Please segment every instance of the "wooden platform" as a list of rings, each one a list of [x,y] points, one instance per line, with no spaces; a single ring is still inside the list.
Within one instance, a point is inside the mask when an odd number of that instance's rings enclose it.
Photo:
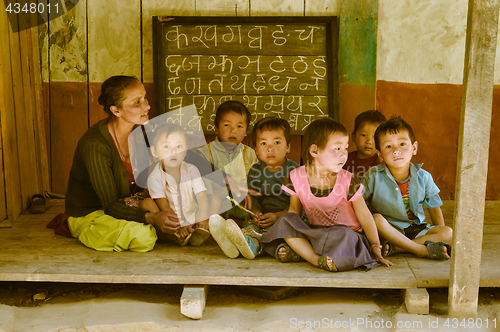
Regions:
[[[353,271],[338,273],[330,273],[314,267],[305,262],[284,264],[267,255],[250,261],[243,258],[230,259],[225,256],[213,240],[197,248],[188,246],[182,247],[158,242],[153,251],[146,253],[122,252],[99,252],[86,248],[77,240],[54,235],[53,230],[44,227],[55,215],[63,210],[62,201],[53,202],[52,206],[46,213],[39,215],[22,214],[11,228],[0,228],[0,281],[40,281],[63,282],[173,284],[280,286],[402,289],[422,287],[448,287],[450,262],[419,259],[412,255],[396,255],[390,259],[396,264],[391,268],[379,267],[367,272]],[[499,202],[488,202],[487,207],[485,231],[481,270],[481,287],[500,287],[500,233]],[[453,216],[453,202],[447,202],[443,210],[448,222]]]

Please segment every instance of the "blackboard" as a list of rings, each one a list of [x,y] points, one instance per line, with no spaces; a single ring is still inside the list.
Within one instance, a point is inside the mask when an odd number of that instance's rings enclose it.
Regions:
[[[286,119],[291,125],[293,134],[301,134],[311,121],[319,117],[330,116],[338,120],[338,28],[337,17],[155,17],[153,19],[153,44],[155,103],[156,113],[161,114],[192,104],[196,106],[198,117],[186,119],[180,111],[177,118],[183,126],[200,128],[206,133],[214,133],[215,110],[225,100],[238,100],[245,104],[252,115],[250,127],[257,121],[266,116],[276,116]]]

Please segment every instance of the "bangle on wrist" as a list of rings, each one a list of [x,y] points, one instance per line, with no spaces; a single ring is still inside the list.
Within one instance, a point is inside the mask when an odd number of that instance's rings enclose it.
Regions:
[[[379,244],[373,244],[371,245],[369,250],[372,251],[374,251],[372,250],[376,247],[377,248],[382,249],[382,246]]]

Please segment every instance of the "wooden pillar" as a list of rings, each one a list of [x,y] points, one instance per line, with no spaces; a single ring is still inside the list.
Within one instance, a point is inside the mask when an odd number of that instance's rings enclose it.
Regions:
[[[466,45],[461,113],[461,118],[456,187],[454,228],[448,303],[450,316],[463,318],[476,316],[477,312],[484,212],[492,109],[494,70],[499,13],[499,0],[469,0],[466,40]]]

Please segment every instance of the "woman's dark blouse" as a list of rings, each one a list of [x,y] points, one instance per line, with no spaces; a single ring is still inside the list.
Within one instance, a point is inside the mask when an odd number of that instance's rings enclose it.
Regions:
[[[67,190],[65,208],[68,215],[74,217],[81,217],[102,208],[105,213],[116,218],[145,223],[145,216],[146,212],[137,208],[128,206],[118,200],[130,195],[130,189],[127,176],[127,172],[118,152],[108,131],[108,118],[106,118],[91,127],[79,140],[74,156]]]

